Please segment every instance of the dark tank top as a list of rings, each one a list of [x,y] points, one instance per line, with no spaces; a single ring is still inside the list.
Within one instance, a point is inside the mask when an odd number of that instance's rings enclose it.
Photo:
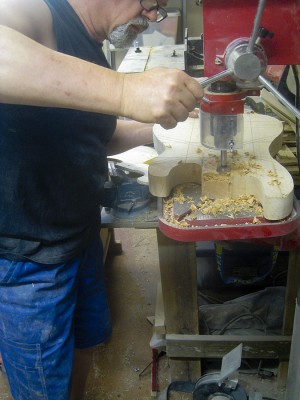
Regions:
[[[99,228],[100,220],[99,206],[101,199],[101,190],[107,174],[106,145],[116,128],[116,117],[74,110],[4,104],[0,104],[0,255],[15,260],[30,259],[37,262],[51,264],[65,261],[77,255],[89,242],[91,238]],[[91,39],[77,15],[66,0],[44,0],[50,9],[53,17],[53,26],[58,51],[104,66],[109,67],[100,45]],[[34,68],[34,59],[31,66]]]

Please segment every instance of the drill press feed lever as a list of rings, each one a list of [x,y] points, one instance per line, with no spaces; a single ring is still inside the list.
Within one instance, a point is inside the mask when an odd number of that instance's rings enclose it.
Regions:
[[[276,0],[268,0],[268,7],[266,7],[267,0],[258,0],[258,6],[256,0],[245,2],[234,0],[229,0],[224,7],[216,0],[205,0],[203,5],[204,27],[204,56],[205,75],[208,76],[213,72],[212,76],[201,82],[202,87],[206,88],[204,96],[200,104],[201,114],[201,142],[206,147],[221,150],[221,170],[226,170],[227,149],[231,151],[242,147],[243,139],[243,118],[244,100],[246,96],[258,94],[258,90],[265,87],[275,95],[285,106],[291,110],[296,117],[300,119],[300,111],[287,100],[281,94],[264,76],[268,62],[266,52],[262,44],[266,40],[267,47],[271,48],[271,63],[276,64],[288,64],[291,56],[295,65],[300,62],[299,39],[294,38],[299,28],[297,22],[299,15],[299,0],[289,0],[283,4]],[[292,55],[278,55],[275,41],[279,40],[278,45],[282,48],[282,41],[286,42],[287,37],[282,36],[282,28],[278,24],[280,13],[292,12],[288,8],[296,10],[296,15],[289,19],[288,23],[293,40],[297,42],[297,46],[291,46]],[[246,34],[245,29],[241,24],[241,19],[246,16],[244,25],[248,27],[255,6],[257,7],[250,37],[233,38],[238,33]],[[211,46],[215,44],[214,66],[211,59]],[[220,23],[224,19],[229,26],[220,28]],[[261,21],[271,28],[261,28]],[[242,15],[242,6],[244,14],[249,6],[249,13]],[[273,49],[270,45],[270,41],[274,41]],[[275,35],[268,29],[276,30]],[[216,72],[218,68],[223,68],[223,70]],[[220,33],[226,36],[220,38]],[[219,56],[219,50],[224,52]]]

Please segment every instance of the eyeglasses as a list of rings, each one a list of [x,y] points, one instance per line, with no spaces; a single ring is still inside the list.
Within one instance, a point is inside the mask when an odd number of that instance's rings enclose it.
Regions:
[[[143,9],[147,11],[157,10],[157,17],[156,22],[158,23],[165,19],[168,15],[166,10],[164,8],[160,7],[157,1],[147,0],[140,0],[140,4]]]

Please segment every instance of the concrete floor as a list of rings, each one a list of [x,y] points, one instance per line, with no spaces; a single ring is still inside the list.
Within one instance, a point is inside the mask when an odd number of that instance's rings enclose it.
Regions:
[[[107,260],[107,282],[113,322],[113,335],[107,346],[103,349],[96,350],[94,354],[92,370],[88,380],[88,386],[84,400],[151,400],[151,368],[147,368],[144,373],[140,374],[151,361],[151,353],[149,342],[152,336],[152,326],[148,320],[149,316],[155,316],[156,287],[159,276],[159,265],[155,230],[116,229],[115,236],[122,242],[123,255],[115,256],[109,256]],[[284,390],[278,389],[276,378],[262,379],[256,375],[240,375],[239,383],[248,391],[259,391],[264,397],[279,400],[284,400]],[[161,390],[167,386],[169,374],[168,360],[163,356],[159,362],[158,385]],[[11,399],[4,375],[0,371],[0,400]],[[176,393],[172,393],[170,399],[187,400],[192,399],[192,395]]]
[[[106,349],[99,354],[95,353],[94,366],[91,376],[85,400],[134,399],[145,400],[151,398],[151,368],[147,369],[143,375],[139,375],[151,361],[152,354],[149,344],[152,334],[152,326],[146,318],[155,314],[156,285],[159,273],[156,240],[156,232],[152,230],[117,229],[115,233],[116,239],[121,240],[123,252],[121,256],[109,257],[107,261],[107,275],[108,287],[113,323],[113,335]]]

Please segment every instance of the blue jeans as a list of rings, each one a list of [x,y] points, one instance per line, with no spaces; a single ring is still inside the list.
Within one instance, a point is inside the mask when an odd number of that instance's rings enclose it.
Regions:
[[[17,262],[0,258],[0,347],[13,398],[17,400],[69,400],[74,347],[87,348],[106,341],[111,334],[111,322],[105,289],[102,245],[98,236],[80,256],[66,263],[51,265],[39,264],[32,262]]]

